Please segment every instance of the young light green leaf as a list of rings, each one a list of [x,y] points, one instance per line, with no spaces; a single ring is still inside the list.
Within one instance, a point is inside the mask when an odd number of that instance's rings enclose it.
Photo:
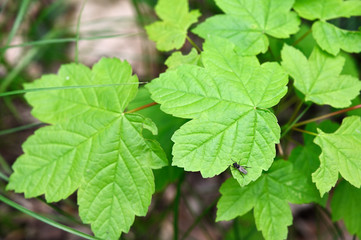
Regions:
[[[206,39],[210,36],[216,36],[228,39],[236,45],[236,50],[244,56],[254,55],[266,51],[269,45],[267,35],[277,38],[287,38],[298,31],[300,22],[296,13],[290,11],[295,0],[256,0],[252,1],[242,0],[217,0],[216,3],[226,14],[218,15],[209,18],[194,29],[193,32]]]
[[[243,215],[254,207],[254,214],[257,227],[262,233],[265,239],[285,239],[287,236],[287,226],[292,225],[292,214],[288,202],[297,203],[306,203],[314,200],[316,198],[308,191],[314,191],[314,185],[307,182],[307,178],[296,169],[294,168],[292,163],[280,160],[275,162],[266,174],[263,174],[260,178],[244,187],[240,187],[238,183],[233,179],[229,179],[221,186],[220,191],[222,195],[217,205],[217,221],[228,220]]]
[[[341,108],[349,106],[351,104],[351,100],[357,96],[361,88],[361,83],[357,78],[347,75],[339,75],[344,64],[344,58],[339,56],[335,57],[332,56],[315,47],[311,55],[308,60],[306,58],[300,51],[290,46],[285,45],[282,50],[282,65],[285,69],[293,78],[295,82],[295,87],[305,95],[305,100],[314,102],[321,105],[326,104],[330,105],[336,108]]]
[[[179,117],[195,119],[185,124],[173,135],[172,139],[175,143],[173,150],[173,165],[182,167],[189,171],[200,171],[204,177],[211,177],[224,171],[232,162],[241,160],[241,165],[246,165],[253,168],[243,179],[238,173],[237,180],[243,185],[258,178],[262,171],[269,168],[275,155],[275,149],[274,144],[279,141],[280,130],[275,117],[267,108],[276,104],[285,94],[287,90],[286,85],[288,80],[286,75],[277,63],[268,63],[260,65],[255,57],[242,57],[234,51],[235,46],[230,42],[224,45],[224,39],[218,38],[211,38],[205,42],[202,60],[205,68],[193,65],[183,65],[172,71],[168,71],[147,85],[155,101],[161,104],[161,110]]]
[[[293,167],[300,173],[307,178],[307,185],[311,187],[308,192],[303,194],[307,197],[307,196],[315,202],[323,206],[326,206],[328,198],[328,194],[324,195],[321,199],[319,192],[316,187],[312,180],[312,173],[320,166],[319,156],[321,153],[320,147],[313,142],[315,136],[307,134],[303,134],[304,142],[304,146],[299,146],[293,149],[289,158],[289,162],[293,163]],[[339,124],[326,120],[317,125],[314,123],[307,124],[305,130],[312,132],[317,132],[317,128],[319,128],[326,132],[333,132],[337,130],[339,126]]]
[[[188,0],[159,0],[155,8],[157,14],[161,20],[153,23],[145,27],[146,30],[150,39],[156,42],[156,46],[158,50],[165,51],[169,51],[174,49],[178,49],[182,47],[185,41],[187,35],[187,31],[191,24],[195,23],[200,15],[199,10],[193,10],[189,12],[188,4]]]
[[[76,85],[80,88],[75,88],[49,91],[49,95],[46,99],[47,90],[27,94],[27,99],[34,107],[34,114],[54,124],[40,129],[23,144],[24,153],[13,165],[14,172],[11,176],[7,188],[19,192],[24,192],[26,197],[33,197],[44,194],[48,202],[58,201],[67,197],[77,189],[80,189],[78,199],[80,210],[80,215],[83,221],[90,224],[97,237],[101,237],[105,239],[118,239],[122,231],[128,231],[136,215],[142,216],[146,214],[154,188],[154,182],[152,168],[159,168],[168,164],[164,153],[158,143],[143,137],[143,129],[147,129],[156,134],[158,130],[152,121],[138,114],[126,114],[122,112],[135,95],[137,90],[137,78],[131,75],[131,68],[129,64],[115,59],[102,59],[91,71],[84,66],[72,64],[63,66],[57,75],[48,75],[26,87],[31,88],[45,87],[50,85],[60,87]],[[91,86],[95,84],[112,84],[112,86],[95,88],[81,88],[85,86]],[[45,109],[54,111],[54,116],[46,117]]]
[[[361,1],[326,0],[297,0],[294,6],[294,8],[301,17],[311,20],[319,19],[321,21],[317,21],[313,24],[312,29],[313,36],[318,44],[323,50],[336,56],[341,49],[347,52],[361,52],[361,31],[351,31],[343,30],[331,24],[326,22],[326,20],[343,17],[348,18],[352,16],[357,16],[361,15]]]
[[[343,30],[327,22],[318,21],[313,24],[312,29],[313,35],[319,46],[324,50],[334,55],[338,54],[340,49],[341,49],[347,52],[355,52],[353,53],[361,52],[361,31],[351,31]]]
[[[96,235],[104,239],[118,239],[121,232],[128,232],[134,220],[135,215],[140,216],[145,216],[149,207],[152,194],[154,191],[154,179],[150,163],[149,155],[147,154],[151,149],[144,152],[143,147],[147,148],[144,139],[141,135],[142,127],[140,115],[131,114],[127,114],[114,122],[104,130],[102,134],[93,138],[93,147],[89,157],[90,161],[84,175],[84,184],[81,185],[78,194],[79,210],[79,214],[85,223],[91,223],[92,229]]]
[[[182,55],[182,53],[178,51],[173,53],[172,54],[165,62],[165,65],[167,65],[168,69],[173,69],[181,65],[185,64],[198,65],[200,62],[200,56],[197,52],[193,47],[190,53],[186,55]]]
[[[331,203],[332,215],[332,220],[335,221],[342,219],[349,233],[352,235],[356,234],[360,239],[361,235],[361,211],[359,206],[361,201],[361,189],[355,187],[351,185],[346,181],[341,181],[335,189],[332,199]]]
[[[79,123],[69,122],[66,124],[44,127],[36,131],[22,146],[24,154],[20,156],[12,166],[14,172],[11,176],[7,189],[25,193],[25,198],[35,197],[44,194],[48,202],[58,201],[67,197],[75,191],[79,186],[83,177],[83,173],[86,166],[92,144],[90,136],[96,133],[92,127],[86,124],[79,128]]]
[[[138,80],[136,76],[132,76],[132,69],[128,62],[121,62],[117,59],[103,58],[93,66],[92,72],[89,68],[80,64],[69,64],[61,66],[57,75],[45,75],[40,79],[30,84],[25,84],[25,89],[30,89],[56,87],[64,87],[65,89],[50,90],[27,93],[25,96],[28,102],[34,107],[32,113],[35,117],[44,122],[53,124],[71,120],[78,117],[83,118],[85,114],[90,117],[95,114],[105,114],[103,118],[116,118],[125,108],[128,104],[135,96],[138,86]],[[65,87],[74,87],[68,89]]]
[[[354,16],[361,15],[361,1],[354,1],[332,0],[297,0],[293,7],[298,14],[303,18],[310,20],[320,19],[321,20],[326,20],[338,18],[343,17],[350,18],[348,17]]]
[[[328,134],[323,132],[318,128],[318,135],[315,139],[314,142],[321,147],[322,151],[320,158],[320,167],[312,174],[312,178],[320,192],[321,196],[326,192],[327,192],[335,185],[338,178],[338,173],[340,173],[342,177],[350,183],[358,188],[361,186],[361,160],[359,152],[361,148],[361,121],[359,116],[352,116],[344,119],[340,127],[336,132]]]

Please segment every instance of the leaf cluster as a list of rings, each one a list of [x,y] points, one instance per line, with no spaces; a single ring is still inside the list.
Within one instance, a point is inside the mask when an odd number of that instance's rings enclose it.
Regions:
[[[200,48],[188,36],[188,31],[201,14],[198,10],[190,10],[186,0],[159,0],[155,10],[160,20],[146,27],[148,35],[160,51],[176,50],[165,62],[169,69],[146,85],[152,99],[159,104],[162,111],[177,118],[189,120],[170,135],[173,142],[171,165],[192,172],[200,172],[204,178],[215,177],[230,168],[232,176],[220,187],[221,198],[218,203],[216,221],[231,220],[252,210],[257,228],[266,239],[285,239],[293,219],[289,204],[315,203],[324,206],[329,197],[328,192],[335,187],[331,202],[332,220],[344,219],[348,231],[361,237],[359,218],[361,213],[356,206],[361,193],[361,123],[360,116],[345,117],[339,127],[327,121],[317,126],[310,124],[304,129],[297,128],[320,118],[305,122],[298,122],[312,104],[320,108],[325,105],[335,108],[348,108],[359,94],[361,85],[357,78],[343,72],[347,52],[361,52],[361,32],[341,29],[326,21],[331,19],[361,15],[361,2],[336,0],[216,0],[217,6],[224,12],[210,17],[191,30],[205,41]],[[138,81],[127,62],[104,58],[94,65],[92,70],[80,64],[64,65],[57,75],[46,75],[25,87],[32,90],[46,88],[50,90],[26,93],[26,99],[34,108],[32,114],[40,120],[50,125],[38,130],[23,145],[24,154],[16,160],[7,190],[25,193],[26,198],[44,194],[48,202],[63,200],[77,190],[80,216],[85,223],[90,223],[95,236],[106,239],[117,239],[122,232],[128,232],[136,216],[144,216],[147,212],[155,186],[153,170],[161,168],[168,164],[166,155],[158,142],[144,137],[143,129],[157,135],[157,127],[148,117],[125,110],[137,93]],[[298,40],[290,39],[309,23],[302,19],[313,21],[310,31],[314,40],[308,48],[309,58]],[[282,114],[281,107],[293,97],[299,104],[285,124],[278,120]],[[293,131],[308,133],[295,148],[288,147],[290,142],[297,141]],[[194,47],[187,56],[180,51],[187,39]],[[248,169],[244,176],[233,165],[234,161]],[[351,107],[335,114],[355,109]],[[270,53],[274,57],[268,58],[264,53]],[[291,151],[289,157],[283,150]]]

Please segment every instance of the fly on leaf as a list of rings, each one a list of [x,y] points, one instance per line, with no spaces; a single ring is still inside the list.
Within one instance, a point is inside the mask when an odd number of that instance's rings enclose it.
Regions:
[[[243,166],[242,166],[238,163],[233,160],[231,160],[235,163],[232,164],[233,167],[239,171],[243,178],[243,175],[246,175],[248,173],[246,169],[246,168],[250,168],[251,167]]]

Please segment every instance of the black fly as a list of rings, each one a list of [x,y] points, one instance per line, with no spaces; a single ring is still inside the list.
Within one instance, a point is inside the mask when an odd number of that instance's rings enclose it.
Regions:
[[[246,168],[250,168],[250,167],[238,165],[240,164],[232,160],[234,163],[231,165],[240,172],[243,178],[243,175],[246,175],[248,173],[246,169]]]

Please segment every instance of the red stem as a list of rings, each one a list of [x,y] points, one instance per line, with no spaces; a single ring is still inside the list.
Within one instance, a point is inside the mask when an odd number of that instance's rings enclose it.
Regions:
[[[124,113],[131,113],[142,110],[143,109],[153,106],[157,104],[156,102],[152,102],[152,103],[147,104],[134,109],[130,110]]]
[[[361,104],[358,105],[344,109],[328,114],[318,117],[307,120],[294,124],[293,127],[296,127],[307,124],[311,122],[313,122],[327,118],[346,112],[357,109],[361,108]]]

